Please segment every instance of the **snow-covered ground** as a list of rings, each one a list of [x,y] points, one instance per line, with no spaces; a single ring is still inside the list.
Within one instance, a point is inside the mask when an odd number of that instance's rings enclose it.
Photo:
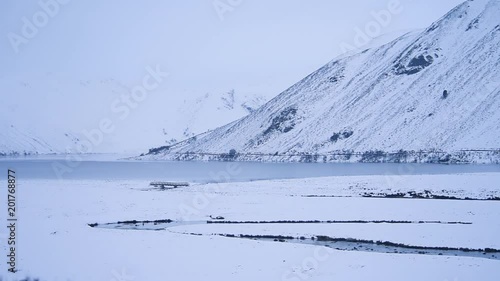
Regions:
[[[147,181],[139,180],[114,181],[106,180],[52,180],[18,179],[18,277],[29,276],[43,280],[101,281],[162,280],[438,280],[497,280],[500,270],[500,260],[479,258],[405,254],[388,254],[357,251],[339,251],[312,245],[222,237],[211,234],[236,234],[310,236],[326,235],[331,237],[389,241],[421,246],[440,246],[500,249],[499,201],[483,200],[393,199],[359,197],[366,192],[385,192],[427,191],[477,199],[500,196],[500,173],[477,173],[471,174],[381,176],[353,176],[261,181],[234,183],[194,184],[186,188],[162,191],[150,188]],[[462,222],[468,224],[373,224],[204,224],[211,217],[221,216],[228,221],[313,220],[392,220]],[[193,223],[173,227],[158,231],[91,228],[88,223],[105,223],[129,220],[153,220],[170,219]],[[2,265],[2,280],[12,280],[12,276],[5,273]],[[1,211],[0,221],[5,221],[5,212]],[[5,198],[5,189],[1,189],[0,197]],[[5,242],[6,234],[2,231],[1,240]],[[6,249],[2,242],[2,257]],[[322,197],[307,197],[315,194]]]

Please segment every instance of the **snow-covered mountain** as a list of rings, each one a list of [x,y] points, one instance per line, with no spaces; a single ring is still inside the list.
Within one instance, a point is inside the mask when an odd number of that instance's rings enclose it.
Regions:
[[[61,75],[45,74],[45,75],[5,77],[0,78],[0,86],[3,92],[0,108],[0,155],[70,153],[88,152],[95,153],[141,153],[148,147],[176,142],[217,127],[245,116],[266,102],[269,98],[257,94],[228,89],[202,92],[182,90],[166,87],[152,91],[146,100],[129,105],[121,98],[129,96],[133,85],[127,85],[115,79],[78,79]],[[113,127],[113,131],[96,133],[100,128],[100,123],[105,119],[110,121]]]
[[[184,126],[184,132],[174,132],[174,135],[181,136],[180,140],[186,139],[200,133],[205,132],[209,129],[213,129],[230,121],[238,120],[238,117],[248,115],[257,109],[268,100],[264,96],[238,95],[233,89],[226,92],[218,93],[207,93],[202,96],[185,100],[176,110],[177,119],[181,122],[190,125]],[[177,142],[176,140],[170,140],[171,144]],[[175,130],[177,128],[171,128]]]
[[[308,160],[315,154],[325,156],[312,159],[318,161],[332,161],[338,159],[332,154],[341,154],[344,158],[359,154],[358,160],[366,160],[366,156],[379,156],[398,151],[408,161],[418,161],[431,156],[446,159],[459,158],[465,161],[497,161],[500,157],[500,72],[500,0],[469,0],[458,6],[423,31],[408,33],[385,45],[335,59],[297,83],[246,117],[210,132],[165,148],[152,151],[146,158],[162,159],[225,158],[251,159]],[[464,150],[496,150],[481,154]],[[477,157],[487,157],[481,160]]]

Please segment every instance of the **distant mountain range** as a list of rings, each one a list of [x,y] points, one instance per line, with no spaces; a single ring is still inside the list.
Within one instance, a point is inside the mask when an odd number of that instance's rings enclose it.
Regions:
[[[365,161],[468,162],[499,163],[500,156],[500,0],[469,0],[458,6],[423,31],[407,33],[387,44],[335,59],[300,81],[255,111],[239,120],[187,140],[158,149],[154,149],[140,159],[176,159],[292,161]]]
[[[132,153],[137,154],[144,151],[149,147],[160,144],[171,144],[240,118],[252,112],[266,102],[269,98],[258,94],[242,94],[232,89],[208,91],[199,93],[166,88],[159,89],[150,94],[147,100],[133,108],[121,101],[121,96],[130,96],[131,87],[115,79],[85,80],[51,74],[37,76],[7,77],[0,78],[0,86],[6,94],[2,101],[0,113],[0,155],[60,154],[65,153]],[[96,132],[104,118],[113,122],[113,132],[102,133],[102,139]],[[92,143],[89,150],[88,143]]]

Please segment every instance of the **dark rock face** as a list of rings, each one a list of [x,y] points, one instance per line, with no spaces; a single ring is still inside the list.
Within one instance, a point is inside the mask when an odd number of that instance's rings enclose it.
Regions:
[[[444,90],[442,95],[442,99],[446,99],[449,95],[449,92],[446,90]]]
[[[425,56],[421,55],[412,59],[408,65],[408,67],[412,67],[414,68],[421,67],[422,69],[432,64],[433,62],[433,57],[429,55]]]
[[[404,65],[400,63],[395,66],[395,73],[398,75],[407,74],[405,75],[410,75],[415,74],[421,71],[431,65],[434,61],[434,57],[430,55],[420,55],[415,57],[410,60],[407,66],[404,66]]]
[[[354,132],[352,131],[344,131],[342,132],[335,133],[330,137],[330,141],[332,142],[336,142],[343,139],[346,139],[352,136]]]
[[[293,107],[289,107],[280,112],[280,114],[272,119],[271,124],[263,133],[263,135],[267,135],[271,133],[276,132],[286,133],[292,130],[295,126],[295,117],[297,113],[297,109]]]

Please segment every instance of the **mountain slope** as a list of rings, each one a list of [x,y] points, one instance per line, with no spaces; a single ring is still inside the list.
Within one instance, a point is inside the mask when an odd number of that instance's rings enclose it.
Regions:
[[[223,154],[233,148],[241,159],[262,159],[249,154],[278,155],[283,159],[290,155],[313,154],[327,154],[346,150],[360,152],[378,150],[386,152],[402,151],[441,151],[455,156],[461,150],[495,149],[500,148],[500,53],[500,0],[472,0],[459,5],[424,31],[407,34],[385,45],[332,61],[285,91],[248,116],[209,133],[150,154],[148,158],[173,159],[185,158],[187,153]]]

